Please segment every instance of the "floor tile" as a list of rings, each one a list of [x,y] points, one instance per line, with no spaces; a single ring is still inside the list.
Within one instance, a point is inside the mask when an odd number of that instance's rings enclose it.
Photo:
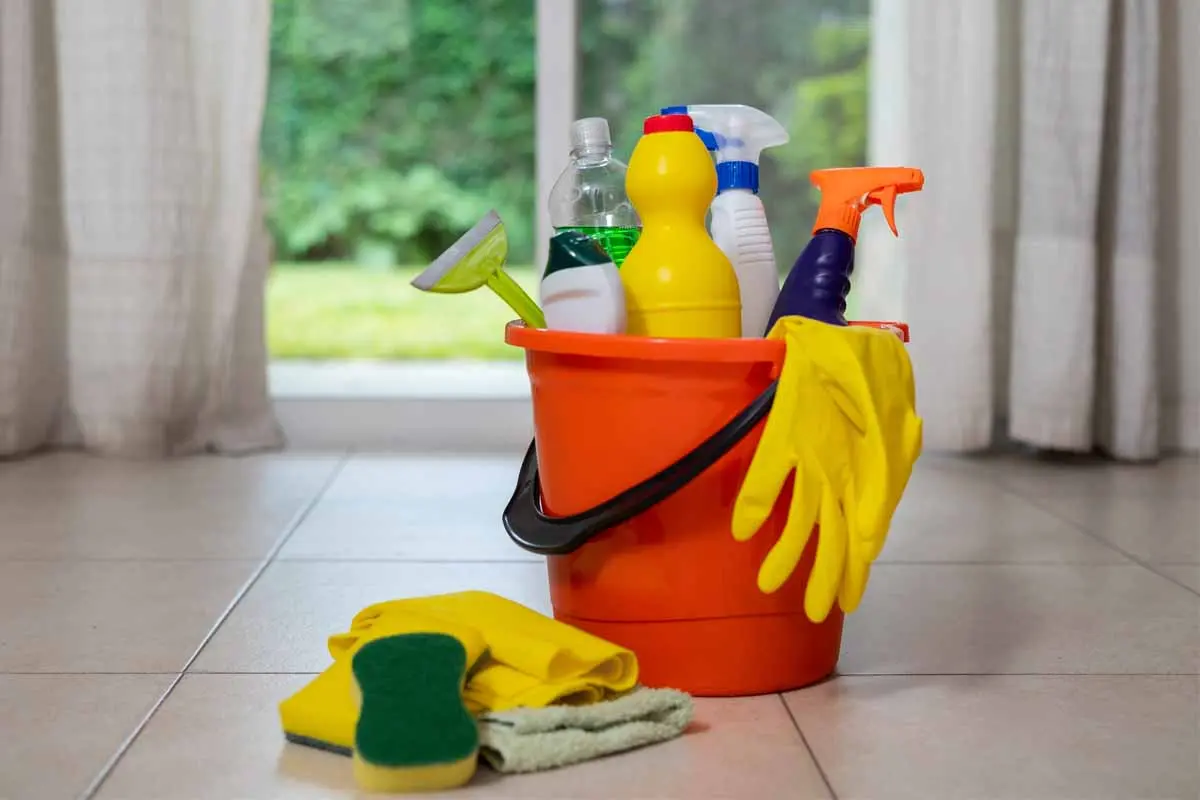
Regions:
[[[343,757],[285,743],[279,728],[277,702],[301,686],[309,677],[297,675],[192,675],[186,676],[110,777],[98,797],[122,800],[184,796],[198,800],[235,797],[272,798],[333,798],[354,796],[350,762]],[[482,768],[469,788],[435,796],[470,798],[675,798],[688,799],[754,797],[790,799],[828,797],[821,779],[778,696],[737,700],[698,700],[696,726],[685,737],[638,751],[548,773],[525,776],[501,776]]]
[[[1055,463],[997,460],[991,468],[997,481],[1034,502],[1042,508],[1091,532],[1144,561],[1170,563],[1200,563],[1200,461],[1176,459],[1151,466],[1123,466],[1108,464],[1073,467]]]
[[[83,789],[169,684],[171,674],[11,674],[16,673],[170,673],[180,669],[301,507],[338,475],[272,564],[231,615],[100,791],[106,798],[355,797],[348,760],[282,742],[276,705],[329,662],[325,642],[367,604],[393,598],[473,588],[494,591],[544,612],[550,610],[544,566],[505,541],[498,520],[517,473],[517,458],[399,456],[206,458],[149,463],[54,455],[0,464],[0,730],[23,734],[0,749],[0,797],[71,797]],[[918,468],[860,610],[848,619],[840,677],[787,698],[840,798],[1010,798],[1198,797],[1200,781],[1200,462],[1170,461],[1153,468],[1055,463],[1049,460],[924,458]],[[446,796],[503,798],[644,797],[827,797],[824,782],[779,697],[699,701],[697,729],[682,740],[544,775],[504,778],[483,770],[471,788]],[[1097,536],[1154,565],[1153,571],[1127,561]]]
[[[1075,526],[1033,505],[1028,501],[973,472],[957,470],[953,465],[936,462],[926,464],[922,462],[914,472],[893,520],[887,543],[880,557],[880,562],[1087,563],[1122,563],[1127,560],[1120,553],[1088,536]]]
[[[383,497],[417,501],[452,502],[469,502],[501,500],[501,509],[512,493],[521,460],[520,456],[495,455],[477,456],[433,455],[394,455],[356,454],[346,463],[325,496],[331,500],[371,500]]]
[[[392,599],[474,589],[495,592],[544,613],[550,612],[545,567],[539,563],[449,563],[277,561],[268,568],[198,658],[193,670],[211,672],[313,672],[322,670],[330,663],[325,641],[332,634],[346,630],[355,614],[367,605]]]
[[[520,460],[506,457],[438,458],[358,457],[348,463],[325,495],[281,550],[280,558],[350,559],[513,560],[535,561],[539,558],[515,546],[502,528],[501,515],[513,491]]]
[[[0,538],[0,559],[260,558],[268,552],[300,510],[315,497],[340,463],[339,457],[259,456],[233,459],[210,457],[155,462],[104,460],[80,454],[54,454],[6,466],[0,473],[0,507],[5,508],[4,536]]]
[[[848,619],[839,671],[845,674],[1014,674],[1105,673],[1200,674],[1200,597],[1137,565],[1118,566],[1030,565],[877,565],[860,608]]]
[[[1079,459],[1014,455],[974,461],[984,472],[1005,485],[1030,497],[1050,497],[1066,495],[1101,497],[1113,496],[1132,497],[1151,497],[1161,499],[1194,497],[1200,484],[1200,458],[1170,458],[1154,464],[1123,464],[1101,459]]]
[[[69,798],[81,795],[171,682],[173,675],[0,675],[0,720],[6,733],[0,752],[0,798]]]
[[[1164,499],[1144,497],[1062,495],[1051,498],[1038,498],[1038,503],[1136,557],[1148,562],[1200,564],[1200,488],[1197,497]]]
[[[788,695],[787,701],[837,795],[844,800],[875,798],[926,800],[960,800],[964,798],[1043,798],[1091,800],[1141,798],[1171,798],[1186,800],[1200,796],[1200,696],[1196,677],[1033,677],[896,677],[845,677]]]
[[[0,672],[179,672],[257,566],[254,561],[38,561],[34,562],[0,562]]]
[[[1200,593],[1200,565],[1188,564],[1159,564],[1154,566],[1154,569]]]

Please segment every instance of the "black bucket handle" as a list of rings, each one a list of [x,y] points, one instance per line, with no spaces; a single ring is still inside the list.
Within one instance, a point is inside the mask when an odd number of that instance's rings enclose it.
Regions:
[[[572,552],[597,535],[632,518],[671,496],[712,466],[742,440],[765,418],[773,404],[777,389],[777,381],[773,381],[761,394],[720,429],[688,453],[656,474],[591,509],[567,517],[549,517],[542,511],[540,483],[538,475],[536,440],[531,442],[521,466],[516,488],[502,515],[505,530],[517,545],[530,552],[546,555],[560,555]]]

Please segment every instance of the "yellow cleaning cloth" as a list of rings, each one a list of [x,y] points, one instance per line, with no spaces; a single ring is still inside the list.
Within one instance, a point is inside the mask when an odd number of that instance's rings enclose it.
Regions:
[[[816,556],[805,597],[805,613],[816,623],[826,618],[835,600],[847,614],[859,606],[871,565],[883,547],[893,514],[921,450],[921,421],[915,411],[915,392],[911,364],[902,342],[893,333],[873,328],[836,326],[800,317],[783,317],[768,336],[787,342],[776,398],[734,508],[731,532],[741,542],[753,536],[770,514],[788,476],[794,472],[793,495],[785,529],[763,562],[757,581],[762,592],[774,592],[789,578],[803,553],[815,523],[820,525]]]
[[[352,749],[356,716],[348,658],[369,640],[404,632],[445,632],[463,641],[472,668],[464,692],[464,701],[474,714],[523,707],[537,708],[560,703],[579,704],[603,700],[632,689],[638,680],[635,654],[491,593],[473,591],[391,601],[370,606],[356,614],[349,632],[332,636],[328,646],[335,663],[280,706],[283,728],[289,739],[346,753]]]

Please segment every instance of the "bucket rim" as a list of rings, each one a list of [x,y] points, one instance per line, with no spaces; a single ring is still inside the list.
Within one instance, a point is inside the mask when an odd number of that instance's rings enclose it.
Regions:
[[[634,336],[622,334],[599,334],[531,328],[518,319],[507,323],[505,330],[505,343],[532,352],[650,361],[691,361],[727,363],[782,363],[786,345],[783,341],[760,338],[717,339],[701,338],[661,338]]]

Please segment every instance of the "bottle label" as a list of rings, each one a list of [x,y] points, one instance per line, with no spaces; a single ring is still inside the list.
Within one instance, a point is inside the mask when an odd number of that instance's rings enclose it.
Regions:
[[[619,268],[640,236],[641,229],[637,227],[602,227],[580,226],[565,226],[556,228],[556,232],[571,230],[581,232],[595,240],[608,254],[615,265]]]

